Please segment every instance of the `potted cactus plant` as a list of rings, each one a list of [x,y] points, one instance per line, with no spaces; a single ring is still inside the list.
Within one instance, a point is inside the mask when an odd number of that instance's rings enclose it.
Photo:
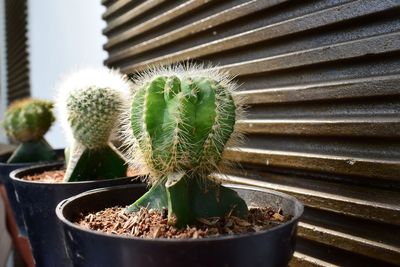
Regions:
[[[135,92],[126,109],[123,131],[131,164],[144,168],[149,174],[147,181],[152,187],[143,195],[143,188],[127,187],[94,190],[69,199],[57,206],[57,214],[64,225],[68,247],[75,266],[272,266],[286,266],[294,250],[294,238],[297,221],[302,212],[302,205],[292,198],[283,194],[250,188],[230,187],[223,186],[217,179],[210,177],[211,172],[219,172],[224,148],[227,143],[234,143],[240,135],[234,131],[236,121],[241,114],[240,101],[234,98],[235,85],[228,76],[213,69],[179,66],[152,71],[135,79]],[[248,204],[264,206],[269,205],[282,208],[288,215],[288,221],[271,230],[223,236],[218,233],[210,237],[200,238],[196,225],[199,221],[212,226],[211,220],[224,221],[236,220],[239,224],[248,226]],[[174,238],[174,234],[184,235],[190,239]],[[123,212],[119,206],[128,206]],[[186,231],[192,234],[181,234]]]
[[[56,205],[63,199],[87,190],[102,187],[132,183],[132,178],[127,178],[127,166],[123,157],[111,142],[115,126],[117,125],[122,102],[130,87],[129,82],[117,71],[101,68],[103,69],[87,69],[76,72],[66,78],[58,87],[57,106],[60,112],[60,120],[66,132],[70,145],[66,155],[66,167],[65,172],[58,171],[63,168],[63,164],[54,164],[38,166],[19,170],[11,174],[15,188],[19,198],[27,227],[29,239],[32,245],[34,258],[37,266],[72,266],[65,252],[63,235],[54,212]],[[58,182],[51,180],[61,176],[62,180]]]
[[[61,150],[56,151],[50,146],[44,138],[44,136],[51,126],[55,119],[53,113],[53,103],[49,101],[36,99],[26,98],[28,99],[17,100],[10,105],[5,114],[2,125],[7,135],[12,139],[20,143],[13,153],[2,156],[0,160],[0,182],[5,186],[9,202],[14,214],[20,235],[25,237],[26,231],[21,210],[19,206],[14,192],[14,188],[9,177],[10,172],[16,169],[33,165],[42,162],[53,161],[60,157],[62,153]]]

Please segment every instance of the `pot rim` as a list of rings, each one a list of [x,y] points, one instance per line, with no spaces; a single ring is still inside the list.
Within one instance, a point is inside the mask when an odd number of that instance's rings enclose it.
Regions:
[[[37,164],[33,166],[29,166],[17,169],[11,172],[9,176],[14,182],[21,183],[30,184],[34,186],[60,186],[58,187],[73,185],[91,184],[100,182],[113,181],[118,181],[126,179],[131,179],[133,183],[133,181],[139,179],[143,176],[142,175],[121,177],[110,179],[93,180],[81,181],[68,182],[54,183],[49,182],[33,181],[25,180],[16,176],[20,174],[27,171],[39,168],[54,167],[61,167],[65,164],[64,163],[63,161],[56,161],[56,162]]]
[[[282,224],[269,229],[256,232],[247,233],[230,235],[223,235],[216,237],[209,237],[198,239],[178,239],[156,238],[144,238],[120,235],[113,234],[109,234],[89,229],[86,229],[70,221],[64,216],[63,211],[64,207],[75,200],[84,196],[100,193],[107,191],[121,189],[129,187],[136,187],[141,185],[126,185],[102,188],[90,190],[63,200],[58,204],[55,211],[58,218],[62,223],[78,231],[84,232],[106,238],[114,238],[147,243],[150,242],[162,244],[169,243],[188,243],[219,242],[227,241],[235,239],[241,239],[255,237],[268,234],[279,230],[282,228],[292,224],[297,224],[304,211],[304,206],[300,201],[293,197],[284,193],[277,191],[259,187],[239,184],[223,184],[226,186],[236,189],[240,189],[265,192],[292,200],[298,208],[298,214],[294,216],[288,221]]]

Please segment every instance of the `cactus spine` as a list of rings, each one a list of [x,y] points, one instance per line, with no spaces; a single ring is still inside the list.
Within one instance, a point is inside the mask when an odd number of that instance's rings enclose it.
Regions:
[[[61,102],[59,107],[64,123],[64,127],[70,137],[71,143],[67,165],[67,169],[65,177],[65,181],[79,181],[89,179],[108,179],[126,176],[126,166],[124,160],[120,154],[110,142],[111,137],[118,120],[123,99],[129,90],[129,85],[119,72],[106,69],[98,70],[85,70],[75,73],[66,79],[59,88]]]
[[[41,161],[51,160],[55,159],[55,154],[53,150],[43,137],[51,126],[55,119],[52,111],[53,107],[53,103],[49,101],[34,99],[25,99],[13,102],[6,112],[3,125],[7,135],[21,143],[11,157],[9,158],[8,163],[36,162]]]
[[[178,67],[165,70],[155,71],[147,76],[144,81],[137,81],[138,89],[133,97],[130,119],[131,135],[127,135],[127,143],[130,143],[134,150],[139,152],[150,174],[150,182],[154,187],[140,199],[128,208],[128,212],[135,210],[139,207],[149,205],[153,208],[169,207],[169,223],[178,226],[183,226],[199,217],[221,216],[229,212],[242,216],[246,213],[247,207],[243,200],[239,198],[235,192],[222,186],[206,177],[212,172],[217,170],[225,145],[232,136],[236,118],[239,109],[232,96],[234,85],[227,76],[214,71],[191,68]]]

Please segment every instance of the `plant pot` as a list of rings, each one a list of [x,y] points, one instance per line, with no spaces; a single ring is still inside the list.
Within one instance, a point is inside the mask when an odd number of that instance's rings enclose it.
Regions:
[[[297,223],[303,211],[303,205],[293,197],[274,191],[252,187],[236,185],[229,185],[236,190],[249,206],[270,206],[274,208],[282,208],[285,213],[294,216],[291,220],[272,229],[255,233],[230,236],[213,237],[201,239],[188,239],[184,240],[168,239],[146,239],[106,234],[86,229],[74,224],[74,220],[82,213],[95,212],[108,207],[129,205],[138,198],[146,191],[144,187],[130,186],[98,189],[72,197],[60,203],[56,210],[58,217],[63,224],[69,254],[76,267],[103,267],[116,266],[121,267],[144,266],[149,267],[204,266],[208,267],[217,266],[241,267],[248,266],[256,267],[261,266],[286,266],[294,253]]]
[[[7,195],[11,208],[13,211],[15,219],[18,229],[20,236],[26,236],[27,234],[21,209],[16,198],[14,187],[11,181],[10,177],[10,173],[15,170],[18,169],[40,164],[43,164],[43,162],[27,163],[6,163],[8,159],[11,155],[11,153],[1,156],[0,157],[0,184],[4,185],[6,189]],[[55,151],[60,163],[63,159],[64,155],[64,149],[56,149]]]
[[[71,266],[71,262],[66,253],[62,228],[60,223],[55,214],[55,209],[58,203],[62,200],[85,191],[97,188],[114,186],[132,183],[133,177],[129,177],[107,180],[85,181],[81,182],[59,183],[45,183],[33,181],[27,181],[20,178],[24,176],[51,170],[58,170],[64,165],[60,164],[47,164],[18,170],[11,173],[11,176],[24,217],[29,239],[31,244],[36,265],[39,267],[60,267]]]

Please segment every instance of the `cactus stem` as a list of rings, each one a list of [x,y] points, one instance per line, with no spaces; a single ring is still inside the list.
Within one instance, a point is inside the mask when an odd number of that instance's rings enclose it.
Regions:
[[[110,179],[122,177],[126,177],[127,166],[122,156],[116,148],[110,143],[109,143],[102,147],[94,149],[90,149],[79,143],[75,143],[71,149],[73,152],[69,158],[66,173],[64,179],[65,182],[82,181],[90,179],[91,180]]]
[[[7,163],[25,163],[29,162],[50,161],[56,159],[56,155],[52,147],[48,144],[44,138],[33,141],[24,142],[20,144],[8,160]]]
[[[237,193],[231,189],[222,186],[214,181],[197,176],[190,176],[184,172],[172,173],[162,179],[162,182],[153,185],[151,189],[134,203],[126,208],[125,212],[129,213],[137,211],[142,207],[146,207],[152,209],[162,210],[164,208],[168,208],[168,224],[178,227],[184,227],[189,224],[194,223],[199,218],[206,218],[219,216],[223,216],[229,213],[239,217],[245,217],[247,214],[247,206],[243,199],[241,199]]]

